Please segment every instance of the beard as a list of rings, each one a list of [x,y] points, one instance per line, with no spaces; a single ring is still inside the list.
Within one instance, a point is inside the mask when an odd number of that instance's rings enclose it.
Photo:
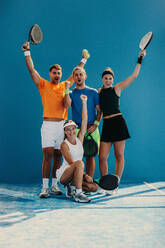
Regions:
[[[60,82],[60,77],[56,77],[54,78],[50,81],[54,84],[56,84]]]
[[[77,80],[76,83],[78,86],[82,86],[84,84],[84,80]]]

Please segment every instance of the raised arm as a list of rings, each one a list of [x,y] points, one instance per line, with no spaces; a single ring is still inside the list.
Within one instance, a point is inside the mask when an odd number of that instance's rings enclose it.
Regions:
[[[40,82],[40,77],[39,73],[35,70],[33,62],[31,57],[30,50],[29,42],[25,42],[22,47],[23,52],[24,50],[25,60],[26,64],[32,78],[32,79],[36,86],[38,86]]]
[[[78,134],[78,138],[80,139],[81,143],[83,143],[85,133],[87,129],[87,97],[88,96],[84,95],[79,96],[81,97],[82,103],[82,119],[81,126],[80,130]]]
[[[90,56],[87,50],[85,48],[82,52],[82,58],[80,62],[77,66],[83,68],[87,61],[87,60],[89,57]],[[70,87],[72,86],[74,82],[73,75],[72,75],[66,80],[70,82],[69,88]]]
[[[138,62],[131,76],[126,79],[125,80],[121,82],[116,85],[115,86],[115,90],[118,96],[119,95],[120,95],[122,90],[123,90],[129,86],[138,76],[140,71],[141,65],[142,60],[145,55],[146,57],[146,52],[145,50],[141,50],[139,54],[138,61]]]
[[[69,109],[71,106],[71,99],[69,95],[69,90],[70,82],[69,81],[65,81],[65,95],[63,100],[63,104],[65,108]]]

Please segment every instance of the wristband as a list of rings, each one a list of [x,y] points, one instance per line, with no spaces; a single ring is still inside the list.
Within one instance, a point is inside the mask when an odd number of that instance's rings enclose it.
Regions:
[[[26,50],[24,53],[24,56],[30,56],[31,54],[30,55],[30,50]]]
[[[69,95],[69,89],[65,89],[65,95]]]
[[[99,126],[99,121],[95,120],[94,123],[95,125]]]
[[[144,56],[140,56],[139,58],[138,56],[138,60],[137,63],[140,64],[142,63],[143,57]]]
[[[82,58],[81,62],[84,64],[86,64],[87,60],[86,58]]]

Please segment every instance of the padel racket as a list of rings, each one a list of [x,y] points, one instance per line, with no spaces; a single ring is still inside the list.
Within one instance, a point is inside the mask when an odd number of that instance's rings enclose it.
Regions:
[[[113,190],[117,188],[119,184],[119,179],[116,175],[112,174],[108,174],[108,175],[103,176],[99,179],[98,180],[94,180],[94,182],[98,184],[102,189],[107,190]]]
[[[98,146],[97,144],[91,135],[92,134],[90,134],[86,136],[85,135],[83,144],[84,152],[84,156],[87,157],[93,157],[97,155],[98,151]]]
[[[42,41],[43,35],[42,36],[42,31],[39,25],[35,24],[36,25],[33,25],[30,29],[28,37],[28,42],[30,42],[32,44],[38,44]]]
[[[150,43],[153,37],[153,32],[149,32],[145,35],[144,35],[139,44],[139,48],[142,50],[146,49],[147,47]]]

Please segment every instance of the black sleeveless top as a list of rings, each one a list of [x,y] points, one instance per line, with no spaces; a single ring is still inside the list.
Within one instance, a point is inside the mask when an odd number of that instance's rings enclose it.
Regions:
[[[109,87],[111,88],[102,88],[100,93],[99,94],[100,102],[100,106],[101,110],[103,113],[103,117],[114,114],[121,113],[120,110],[120,97],[116,95],[116,93],[114,87]]]

